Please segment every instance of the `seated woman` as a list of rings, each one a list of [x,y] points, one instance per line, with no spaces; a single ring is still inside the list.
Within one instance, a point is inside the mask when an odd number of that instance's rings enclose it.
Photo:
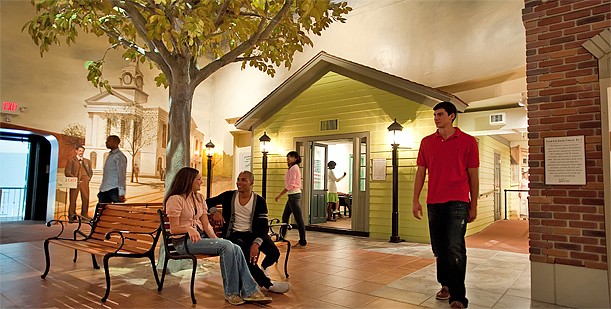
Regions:
[[[239,246],[227,240],[218,238],[208,220],[207,209],[203,196],[199,192],[201,184],[201,176],[197,170],[189,167],[184,167],[176,174],[164,203],[170,223],[170,229],[173,234],[181,234],[188,233],[188,238],[185,244],[184,240],[180,238],[174,241],[177,251],[182,254],[187,254],[187,249],[190,254],[216,254],[220,256],[220,267],[223,280],[225,298],[231,305],[240,305],[246,302],[269,303],[273,300],[263,294],[249,272],[247,263]]]

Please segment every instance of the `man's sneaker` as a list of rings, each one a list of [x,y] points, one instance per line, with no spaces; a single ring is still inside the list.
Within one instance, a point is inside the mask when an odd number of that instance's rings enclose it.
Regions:
[[[249,302],[255,302],[260,304],[264,304],[271,303],[273,298],[265,296],[261,291],[258,290],[249,296],[243,298],[244,301]]]
[[[307,243],[305,244],[298,243],[294,245],[290,248],[297,249],[305,249],[307,247]]]
[[[466,307],[459,301],[453,301],[450,305],[451,308],[459,309],[463,309]]]
[[[447,300],[450,298],[450,294],[448,288],[449,287],[443,286],[440,290],[436,295],[436,299],[439,300]]]
[[[240,295],[225,295],[225,299],[232,305],[236,305],[235,306],[244,304],[245,302]]]
[[[272,285],[267,289],[270,291],[276,293],[287,293],[290,288],[290,283],[288,282],[284,282],[272,281]]]

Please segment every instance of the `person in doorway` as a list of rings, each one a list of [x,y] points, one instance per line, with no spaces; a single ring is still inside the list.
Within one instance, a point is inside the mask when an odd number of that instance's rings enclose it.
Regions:
[[[253,193],[254,175],[249,171],[243,171],[238,176],[236,182],[237,190],[226,191],[217,196],[206,200],[209,212],[213,217],[215,224],[222,225],[222,237],[240,246],[245,258],[247,259],[250,272],[258,285],[276,293],[286,293],[290,287],[289,282],[274,282],[269,278],[267,268],[278,262],[280,252],[269,235],[268,210],[265,200],[260,195]],[[262,269],[258,266],[259,252],[264,252],[265,257],[261,264]],[[222,205],[222,214],[215,206]]]
[[[340,181],[347,175],[345,171],[342,176],[338,178],[335,175],[334,170],[336,166],[336,161],[329,161],[327,165],[328,169],[329,169],[328,174],[328,178],[327,209],[327,221],[335,221],[335,213],[341,216],[339,213],[339,199],[337,191],[337,185],[336,183]]]
[[[301,190],[302,186],[301,177],[299,166],[301,162],[301,156],[295,151],[290,151],[287,155],[288,170],[285,175],[285,187],[275,198],[276,203],[284,194],[288,194],[288,199],[285,205],[282,217],[282,222],[288,224],[291,213],[292,213],[297,225],[299,233],[299,243],[292,248],[304,248],[307,246],[305,226],[301,209]],[[281,235],[284,237],[286,235],[287,229],[284,225],[280,230]]]
[[[198,193],[202,183],[199,171],[190,167],[184,167],[178,171],[172,182],[164,203],[169,221],[171,234],[188,234],[186,241],[182,235],[177,239],[172,240],[178,252],[182,254],[218,254],[220,258],[220,266],[223,283],[225,298],[231,305],[241,305],[247,301],[261,303],[261,304],[270,303],[272,299],[264,295],[259,289],[248,269],[247,263],[239,246],[228,240],[218,238],[209,222],[206,204],[202,195]]]
[[[83,157],[85,149],[83,146],[78,146],[74,157],[70,158],[67,163],[65,169],[65,177],[77,177],[77,188],[70,188],[70,201],[68,213],[69,222],[74,222],[76,215],[76,200],[80,192],[82,205],[81,206],[81,217],[89,218],[88,210],[90,190],[89,187],[89,183],[93,175],[93,173],[90,160]]]
[[[103,168],[103,176],[98,195],[99,203],[112,203],[125,202],[126,184],[127,158],[119,148],[120,138],[114,134],[107,137],[106,146],[110,151]]]
[[[457,116],[457,110],[453,103],[443,101],[434,107],[434,121],[437,128],[436,132],[422,139],[417,158],[417,169],[414,182],[413,215],[420,220],[423,213],[419,199],[424,183],[427,171],[429,175],[428,181],[427,204],[431,245],[436,258],[437,270],[437,280],[443,286],[437,294],[435,298],[443,300],[448,299],[452,308],[465,308],[469,305],[466,296],[465,280],[467,260],[465,242],[466,224],[476,219],[479,190],[479,181],[478,176],[479,160],[478,145],[476,139],[452,125]]]
[[[139,181],[138,177],[139,175],[140,170],[138,164],[134,164],[133,171],[134,176],[136,180],[136,183],[140,182]]]
[[[528,199],[529,193],[527,192],[520,192],[519,191],[518,196],[520,200],[520,212],[519,216],[521,220],[527,220],[529,215],[528,206]],[[529,190],[529,177],[528,172],[523,172],[522,177],[520,181],[519,188],[521,190]]]

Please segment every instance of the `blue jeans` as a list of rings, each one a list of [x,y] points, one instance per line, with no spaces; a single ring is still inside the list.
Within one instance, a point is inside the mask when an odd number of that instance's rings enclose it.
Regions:
[[[299,233],[299,245],[307,245],[305,226],[301,209],[300,205],[301,197],[301,193],[296,193],[294,194],[289,194],[288,197],[287,203],[286,203],[282,217],[282,222],[288,224],[291,213],[292,213],[295,219]],[[286,227],[281,227],[281,235],[284,237],[286,234]]]
[[[256,283],[249,272],[247,263],[239,246],[228,240],[218,238],[214,239],[208,238],[202,233],[202,240],[194,243],[188,238],[186,246],[191,254],[216,254],[220,256],[220,267],[223,280],[224,292],[226,296],[235,295],[239,295],[243,297],[249,296],[258,291],[258,287]],[[188,254],[183,243],[176,247],[177,251],[182,254]]]
[[[465,284],[466,266],[467,261],[465,241],[466,226],[468,217],[469,203],[458,201],[450,201],[450,202],[438,204],[427,204],[428,209],[429,227],[432,249],[436,258],[437,272],[437,279],[440,284],[448,287],[450,295],[449,302],[460,301],[466,308],[469,302],[465,296],[466,292]]]

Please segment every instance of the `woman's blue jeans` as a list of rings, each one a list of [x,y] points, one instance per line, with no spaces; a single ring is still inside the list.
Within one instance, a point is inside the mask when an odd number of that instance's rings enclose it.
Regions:
[[[288,199],[285,206],[282,216],[282,222],[288,224],[291,213],[292,213],[295,219],[299,233],[299,245],[307,245],[306,236],[305,225],[300,205],[301,203],[301,193],[296,193],[288,195]],[[286,227],[281,227],[281,234],[284,238],[287,230]]]
[[[467,258],[466,254],[465,237],[469,208],[469,203],[458,201],[450,201],[450,202],[438,204],[427,204],[428,210],[429,228],[432,248],[433,252],[436,257],[437,273],[437,280],[443,286],[447,286],[451,296],[449,302],[460,301],[466,308],[468,305],[468,301],[466,297],[465,279]]]
[[[190,254],[215,254],[220,256],[220,267],[223,280],[224,292],[226,296],[237,295],[244,297],[250,296],[258,290],[258,286],[250,274],[247,263],[239,246],[228,240],[219,238],[213,239],[204,237],[202,232],[202,240],[193,244],[189,238],[186,245]],[[182,254],[188,254],[183,244],[176,246],[177,251]]]

